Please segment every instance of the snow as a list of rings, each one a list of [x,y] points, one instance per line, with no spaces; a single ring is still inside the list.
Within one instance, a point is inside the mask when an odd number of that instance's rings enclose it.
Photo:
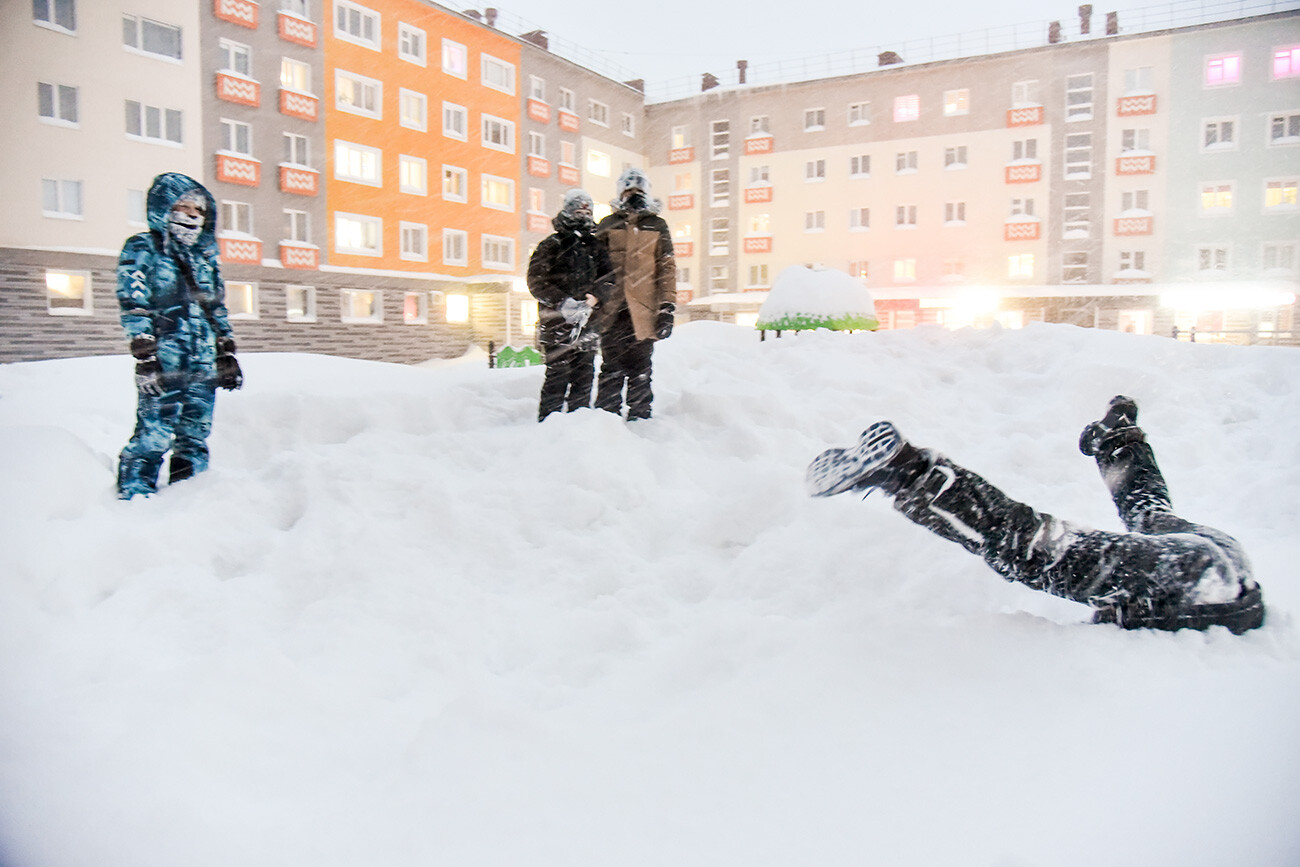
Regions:
[[[858,321],[857,328],[867,327],[861,322],[876,323],[874,304],[871,295],[861,282],[844,272],[833,268],[792,265],[780,271],[759,312],[759,322],[767,325],[809,320],[821,322],[848,320]]]
[[[0,552],[0,862],[9,867],[656,865],[1279,865],[1299,863],[1300,578],[1293,565],[1300,542],[1300,355],[1294,349],[1227,347],[1049,325],[1010,330],[805,333],[760,343],[754,330],[706,322],[683,325],[655,351],[656,418],[631,424],[594,410],[534,422],[541,368],[489,371],[480,359],[417,368],[306,355],[244,354],[245,389],[218,396],[211,471],[148,499],[114,500],[111,467],[133,424],[130,359],[91,358],[0,366],[0,490],[6,541]],[[1238,535],[1250,553],[1271,610],[1265,628],[1249,634],[1129,631],[1087,624],[1085,608],[1007,583],[961,549],[905,521],[880,496],[808,499],[801,480],[809,459],[883,417],[1037,507],[1096,527],[1120,528],[1092,462],[1076,452],[1077,435],[1116,392],[1134,396],[1182,514]]]

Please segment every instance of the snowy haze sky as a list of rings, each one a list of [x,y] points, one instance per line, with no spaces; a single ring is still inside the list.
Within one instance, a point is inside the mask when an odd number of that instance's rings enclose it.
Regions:
[[[570,0],[520,0],[516,5],[495,4],[503,15],[530,21],[552,38],[580,46],[652,83],[710,72],[720,75],[734,69],[736,60],[747,59],[751,66],[826,54],[1041,22],[1044,35],[1047,21],[1059,19],[1068,30],[1077,19],[1077,1],[1044,3],[1027,0],[992,0],[982,3],[960,3],[949,0],[924,0],[895,4],[831,0],[805,5],[773,4],[779,12],[764,4],[734,0],[661,0],[657,3],[622,6],[577,3]],[[1094,27],[1109,12],[1121,6],[1094,3]]]

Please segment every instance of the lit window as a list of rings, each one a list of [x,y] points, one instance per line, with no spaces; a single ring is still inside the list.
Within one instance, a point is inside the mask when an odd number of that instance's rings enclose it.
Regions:
[[[82,194],[82,181],[76,180],[42,179],[42,214],[47,217],[63,219],[81,219],[83,215]]]
[[[398,23],[398,55],[400,59],[422,66],[427,64],[427,37],[424,30],[404,23]]]
[[[399,92],[399,121],[403,127],[423,131],[427,131],[427,98],[424,94],[402,88]]]
[[[427,164],[425,159],[406,155],[399,155],[399,190],[404,193],[419,195],[427,195]]]
[[[1233,188],[1231,184],[1226,183],[1201,185],[1201,210],[1205,213],[1226,213],[1231,211],[1233,200]]]
[[[611,173],[611,159],[608,153],[592,149],[588,149],[587,154],[587,171],[590,173],[600,177],[609,177]]]
[[[469,297],[464,294],[456,293],[445,296],[445,318],[448,323],[459,324],[467,323],[469,319]]]
[[[285,285],[286,307],[286,320],[300,322],[316,322],[316,290],[315,286],[293,285]]]
[[[380,13],[346,0],[334,0],[335,15],[334,30],[335,36],[340,39],[377,50],[380,50]]]
[[[145,53],[160,57],[177,60],[181,59],[182,44],[180,27],[130,15],[122,15],[124,46]]]
[[[683,172],[674,174],[673,188],[674,192],[690,192],[693,188],[693,176],[691,172]]]
[[[382,186],[381,172],[382,150],[341,140],[335,140],[334,174],[337,179],[374,186]]]
[[[949,116],[969,115],[969,89],[946,90],[943,95],[944,115]]]
[[[869,262],[866,260],[858,260],[849,262],[849,269],[848,273],[853,277],[865,282],[869,277]]]
[[[38,114],[41,119],[54,122],[59,125],[77,125],[79,118],[79,95],[78,88],[69,86],[38,82]]]
[[[545,205],[545,192],[543,189],[529,187],[529,211],[533,213],[539,213],[543,214],[547,213]]]
[[[898,282],[908,282],[915,281],[916,277],[916,268],[917,260],[913,258],[895,259],[893,263],[894,280]]]
[[[383,322],[383,294],[381,290],[346,289],[340,289],[341,322],[349,324],[377,324]]]
[[[403,323],[412,325],[427,324],[428,320],[428,311],[429,297],[427,292],[408,292],[404,294],[403,313]]]
[[[689,131],[686,126],[675,126],[671,128],[670,141],[670,147],[676,149],[689,146],[690,140]]]
[[[336,108],[343,111],[378,119],[382,117],[382,82],[374,79],[341,70],[336,70]]]
[[[258,283],[227,281],[225,285],[225,302],[229,318],[234,319],[259,319],[258,294]]]
[[[571,141],[563,140],[560,143],[560,162],[565,165],[575,166],[577,161],[576,150],[576,143]]]
[[[1297,206],[1297,179],[1288,179],[1267,181],[1265,191],[1265,209],[1270,210],[1295,210]]]
[[[895,97],[894,103],[893,118],[895,122],[907,122],[919,120],[920,111],[918,94]]]
[[[1210,86],[1215,86],[1236,84],[1240,82],[1241,66],[1241,54],[1228,54],[1207,58],[1205,69],[1205,85]]]
[[[405,260],[420,261],[427,261],[427,241],[428,227],[423,224],[401,221],[400,226],[400,257]]]
[[[1294,46],[1274,50],[1272,71],[1273,78],[1277,79],[1300,76],[1300,46]]]
[[[443,263],[449,265],[466,265],[468,253],[468,233],[462,230],[450,229],[443,229]],[[453,296],[448,296],[448,321],[467,321],[467,305],[466,308],[466,318],[455,320],[451,318]]]
[[[763,213],[750,215],[749,228],[750,235],[768,235],[771,231],[771,223],[770,214]]]
[[[1014,279],[1028,279],[1033,277],[1034,267],[1034,254],[1020,254],[1008,257],[1008,277]]]
[[[511,211],[515,210],[514,180],[488,175],[483,175],[481,181],[481,202],[483,206],[497,210]]]
[[[311,93],[311,65],[302,61],[284,57],[281,61],[280,81],[281,87],[304,93]]]
[[[483,85],[492,89],[511,95],[515,94],[515,68],[513,64],[487,54],[481,54],[481,80]]]
[[[382,255],[382,220],[376,217],[336,212],[335,217],[335,252],[378,257]]]
[[[92,274],[88,271],[46,270],[46,289],[47,311],[50,315],[63,316],[78,316],[93,315]]]
[[[465,45],[445,38],[442,41],[442,68],[443,72],[465,80],[468,74],[468,52]]]

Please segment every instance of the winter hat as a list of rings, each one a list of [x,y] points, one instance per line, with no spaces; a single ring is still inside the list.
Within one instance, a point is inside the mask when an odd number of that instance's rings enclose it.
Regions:
[[[199,190],[189,190],[177,198],[172,207],[183,205],[188,205],[193,207],[203,213],[207,212],[207,199]]]
[[[651,186],[650,181],[640,169],[629,167],[622,172],[617,181],[617,194],[620,199],[625,198],[628,193],[634,190],[640,190],[648,198],[650,194]]]
[[[575,188],[565,193],[561,210],[565,213],[574,215],[581,211],[585,211],[589,217],[594,209],[594,203],[592,198],[585,190]]]

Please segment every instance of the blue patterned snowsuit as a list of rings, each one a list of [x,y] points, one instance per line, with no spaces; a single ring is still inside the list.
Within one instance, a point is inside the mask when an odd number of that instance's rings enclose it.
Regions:
[[[200,183],[180,173],[166,173],[156,177],[147,198],[149,229],[126,240],[117,266],[117,295],[127,339],[150,335],[157,340],[157,358],[163,370],[163,394],[157,397],[139,393],[135,432],[120,455],[117,486],[121,498],[155,492],[163,455],[171,449],[173,477],[182,466],[186,475],[206,470],[208,463],[207,439],[211,426],[216,384],[216,338],[232,335],[224,300],[225,291],[218,264],[215,205],[210,193]],[[207,200],[204,224],[197,243],[187,248],[177,243],[168,232],[168,215],[178,198],[193,189]],[[186,277],[186,264],[193,279]]]

